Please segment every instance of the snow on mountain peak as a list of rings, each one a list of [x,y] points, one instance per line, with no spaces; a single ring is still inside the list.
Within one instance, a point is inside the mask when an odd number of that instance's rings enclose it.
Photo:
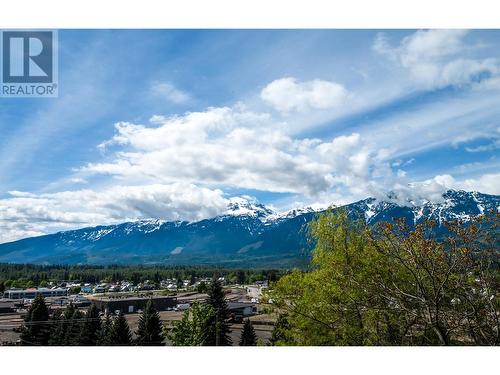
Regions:
[[[325,205],[316,205],[293,208],[289,210],[278,212],[269,207],[259,203],[255,198],[244,196],[242,197],[234,197],[229,199],[229,203],[224,214],[232,216],[250,216],[259,219],[264,222],[270,222],[285,219],[289,219],[303,214],[323,211],[329,207]]]
[[[228,203],[227,208],[224,214],[232,216],[249,216],[253,217],[264,218],[275,213],[273,210],[261,204],[255,199],[247,196],[241,197],[234,197],[230,198]]]
[[[319,212],[328,209],[328,205],[311,205],[313,206],[308,206],[293,208],[292,209],[271,215],[266,218],[266,221],[273,221],[277,220],[294,218],[294,217],[309,213]]]

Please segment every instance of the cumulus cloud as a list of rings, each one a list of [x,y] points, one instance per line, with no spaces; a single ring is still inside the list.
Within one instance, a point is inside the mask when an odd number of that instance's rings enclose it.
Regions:
[[[266,114],[249,112],[243,109],[224,107],[211,108],[204,112],[188,113],[183,116],[163,118],[161,123],[156,116],[154,125],[123,123],[116,124],[116,135],[107,143],[109,147],[118,147],[111,162],[87,164],[79,171],[84,174],[105,174],[128,181],[140,181],[149,180],[169,183],[180,181],[211,186],[217,186],[303,194],[314,196],[340,186],[369,186],[377,173],[387,168],[381,154],[372,152],[357,133],[336,137],[331,140],[322,141],[318,139],[294,139]]]
[[[401,205],[412,206],[419,206],[428,201],[435,202],[440,202],[444,200],[443,193],[449,190],[454,190],[477,191],[482,193],[496,195],[500,194],[500,189],[498,183],[500,178],[500,174],[486,174],[475,178],[457,179],[449,174],[438,175],[432,178],[422,181],[411,181],[407,179],[404,173],[397,173],[392,182],[392,186],[388,184],[387,186],[388,190],[374,191],[373,197],[384,200],[389,200],[397,203]]]
[[[433,180],[449,189],[457,189],[469,191],[477,191],[488,194],[496,195],[500,194],[500,184],[497,182],[500,181],[500,173],[493,173],[491,174],[485,174],[476,178],[468,178],[461,180],[457,180],[452,176],[448,174],[436,176]]]
[[[412,80],[419,85],[425,88],[431,88],[482,82],[486,86],[491,86],[490,82],[495,82],[500,74],[500,62],[496,59],[491,58],[483,59],[478,59],[463,57],[470,50],[477,48],[477,46],[465,44],[464,39],[468,32],[464,30],[441,30],[420,30],[402,39],[398,46],[393,47],[383,32],[378,34],[373,45],[374,50],[397,63],[407,70]]]
[[[151,87],[151,93],[156,96],[165,98],[166,100],[175,104],[180,104],[185,103],[191,100],[191,96],[187,93],[175,87],[172,83],[168,82],[154,82]]]
[[[500,189],[498,183],[500,178],[500,174],[486,174],[475,178],[457,179],[449,174],[444,174],[419,182],[412,182],[402,179],[394,184],[391,190],[391,200],[403,205],[419,205],[427,201],[438,202],[444,199],[442,195],[444,192],[451,189],[454,190],[477,191],[483,193],[496,195],[500,194]],[[382,196],[376,198],[387,198]]]
[[[288,113],[294,111],[302,112],[312,109],[326,109],[335,108],[343,104],[348,99],[348,92],[342,85],[335,82],[322,80],[315,80],[303,82],[298,82],[294,77],[286,77],[274,81],[270,83],[262,90],[260,95],[262,100],[280,112]]]
[[[10,192],[10,197],[0,200],[0,242],[6,242],[29,236],[39,235],[60,230],[103,224],[110,224],[133,220],[151,218],[169,220],[183,220],[194,221],[215,216],[223,212],[226,208],[228,202],[220,189],[209,189],[191,184],[179,183],[174,183],[169,185],[159,184],[136,186],[115,186],[98,191],[89,189],[45,194],[37,194],[15,191]]]

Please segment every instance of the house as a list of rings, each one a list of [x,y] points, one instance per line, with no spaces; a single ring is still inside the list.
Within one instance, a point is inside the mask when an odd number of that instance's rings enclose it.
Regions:
[[[228,310],[230,314],[232,320],[236,322],[241,322],[245,318],[254,315],[257,311],[255,303],[241,302],[228,302]]]
[[[148,301],[151,299],[156,310],[161,311],[176,307],[177,303],[177,297],[157,296],[151,297],[123,297],[125,298],[114,297],[110,298],[106,297],[100,297],[92,298],[91,302],[95,304],[100,310],[106,313],[113,313],[120,311],[123,313],[133,313],[144,309]]]
[[[130,283],[122,282],[120,286],[120,291],[123,292],[127,292],[131,290],[132,286]]]
[[[80,307],[86,307],[91,305],[91,304],[90,300],[86,297],[79,295],[77,295],[72,298],[72,302],[75,306]]]
[[[119,292],[120,290],[120,286],[118,285],[113,285],[109,287],[108,291],[111,292]]]
[[[86,285],[81,288],[81,292],[89,294],[93,292],[93,290],[92,286],[88,285]]]
[[[93,288],[95,289],[93,291],[95,294],[104,293],[106,292],[106,286],[104,285],[97,285],[97,286]]]

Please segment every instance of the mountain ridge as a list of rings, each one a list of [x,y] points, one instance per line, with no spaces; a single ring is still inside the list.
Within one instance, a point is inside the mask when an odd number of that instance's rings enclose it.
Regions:
[[[251,198],[231,198],[227,210],[219,216],[194,222],[153,219],[133,221],[114,225],[103,225],[61,232],[0,244],[0,262],[50,264],[202,264],[245,265],[250,266],[263,265],[270,266],[297,265],[306,259],[311,248],[304,231],[304,225],[312,220],[323,209],[305,208],[292,209],[284,213],[278,213]],[[443,201],[438,203],[426,202],[420,205],[399,205],[393,201],[368,198],[343,206],[352,215],[363,217],[370,226],[382,221],[390,221],[394,218],[404,218],[409,225],[415,225],[427,219],[435,220],[439,226],[445,221],[459,219],[464,221],[489,211],[498,211],[500,204],[500,196],[471,192],[450,190],[443,194]]]

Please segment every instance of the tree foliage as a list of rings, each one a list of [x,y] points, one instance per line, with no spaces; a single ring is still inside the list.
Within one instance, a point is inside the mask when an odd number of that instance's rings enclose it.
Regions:
[[[257,339],[255,331],[253,326],[250,320],[246,319],[244,322],[243,328],[240,339],[239,344],[239,346],[256,346],[257,344]]]
[[[84,320],[85,316],[80,310],[76,309],[75,310],[68,323],[65,337],[63,345],[76,346],[81,345],[80,340],[81,335],[84,328]]]
[[[346,212],[338,211],[322,215],[310,225],[310,232],[316,243],[309,273],[296,270],[282,278],[275,287],[272,297],[281,311],[288,314],[289,328],[282,330],[286,337],[276,340],[281,343],[305,345],[440,345],[461,344],[496,345],[500,343],[500,322],[498,216],[483,218],[467,223],[448,223],[446,235],[436,238],[433,222],[421,224],[412,229],[402,221],[381,224],[378,228],[370,229],[362,221],[350,220]]]
[[[97,344],[97,345],[104,346],[109,346],[113,344],[112,339],[112,337],[113,323],[109,314],[106,314],[106,315],[103,321],[102,320],[101,328],[98,333]]]
[[[101,328],[101,321],[99,313],[99,310],[95,304],[92,304],[86,313],[81,332],[79,338],[79,345],[93,346],[97,345]]]
[[[211,325],[214,320],[215,315],[215,311],[209,304],[194,302],[189,310],[185,311],[181,320],[173,323],[173,327],[167,335],[173,346],[202,346],[207,344],[207,337],[212,333]]]
[[[208,297],[206,303],[193,303],[190,310],[184,313],[181,321],[173,323],[173,326],[167,336],[174,346],[225,346],[233,344],[230,335],[229,315],[223,287],[215,277],[212,282],[207,287]]]
[[[37,295],[30,307],[25,318],[25,324],[22,326],[20,339],[22,344],[30,346],[35,345],[47,345],[49,340],[50,329],[48,324],[49,320],[49,312],[42,295]]]
[[[145,308],[141,314],[138,325],[136,344],[140,345],[162,345],[164,338],[162,330],[162,325],[159,314],[154,307],[152,300],[150,299],[147,303]]]
[[[110,344],[119,346],[130,345],[132,344],[132,335],[128,324],[123,313],[120,312],[113,322],[111,330],[110,339]]]
[[[291,345],[293,342],[293,338],[289,334],[291,327],[286,314],[279,314],[273,329],[269,343],[272,346]]]
[[[208,295],[207,304],[213,308],[214,314],[211,318],[207,327],[207,331],[205,335],[205,340],[204,345],[211,346],[227,346],[232,344],[230,335],[229,313],[225,296],[221,283],[214,277],[208,288]]]

